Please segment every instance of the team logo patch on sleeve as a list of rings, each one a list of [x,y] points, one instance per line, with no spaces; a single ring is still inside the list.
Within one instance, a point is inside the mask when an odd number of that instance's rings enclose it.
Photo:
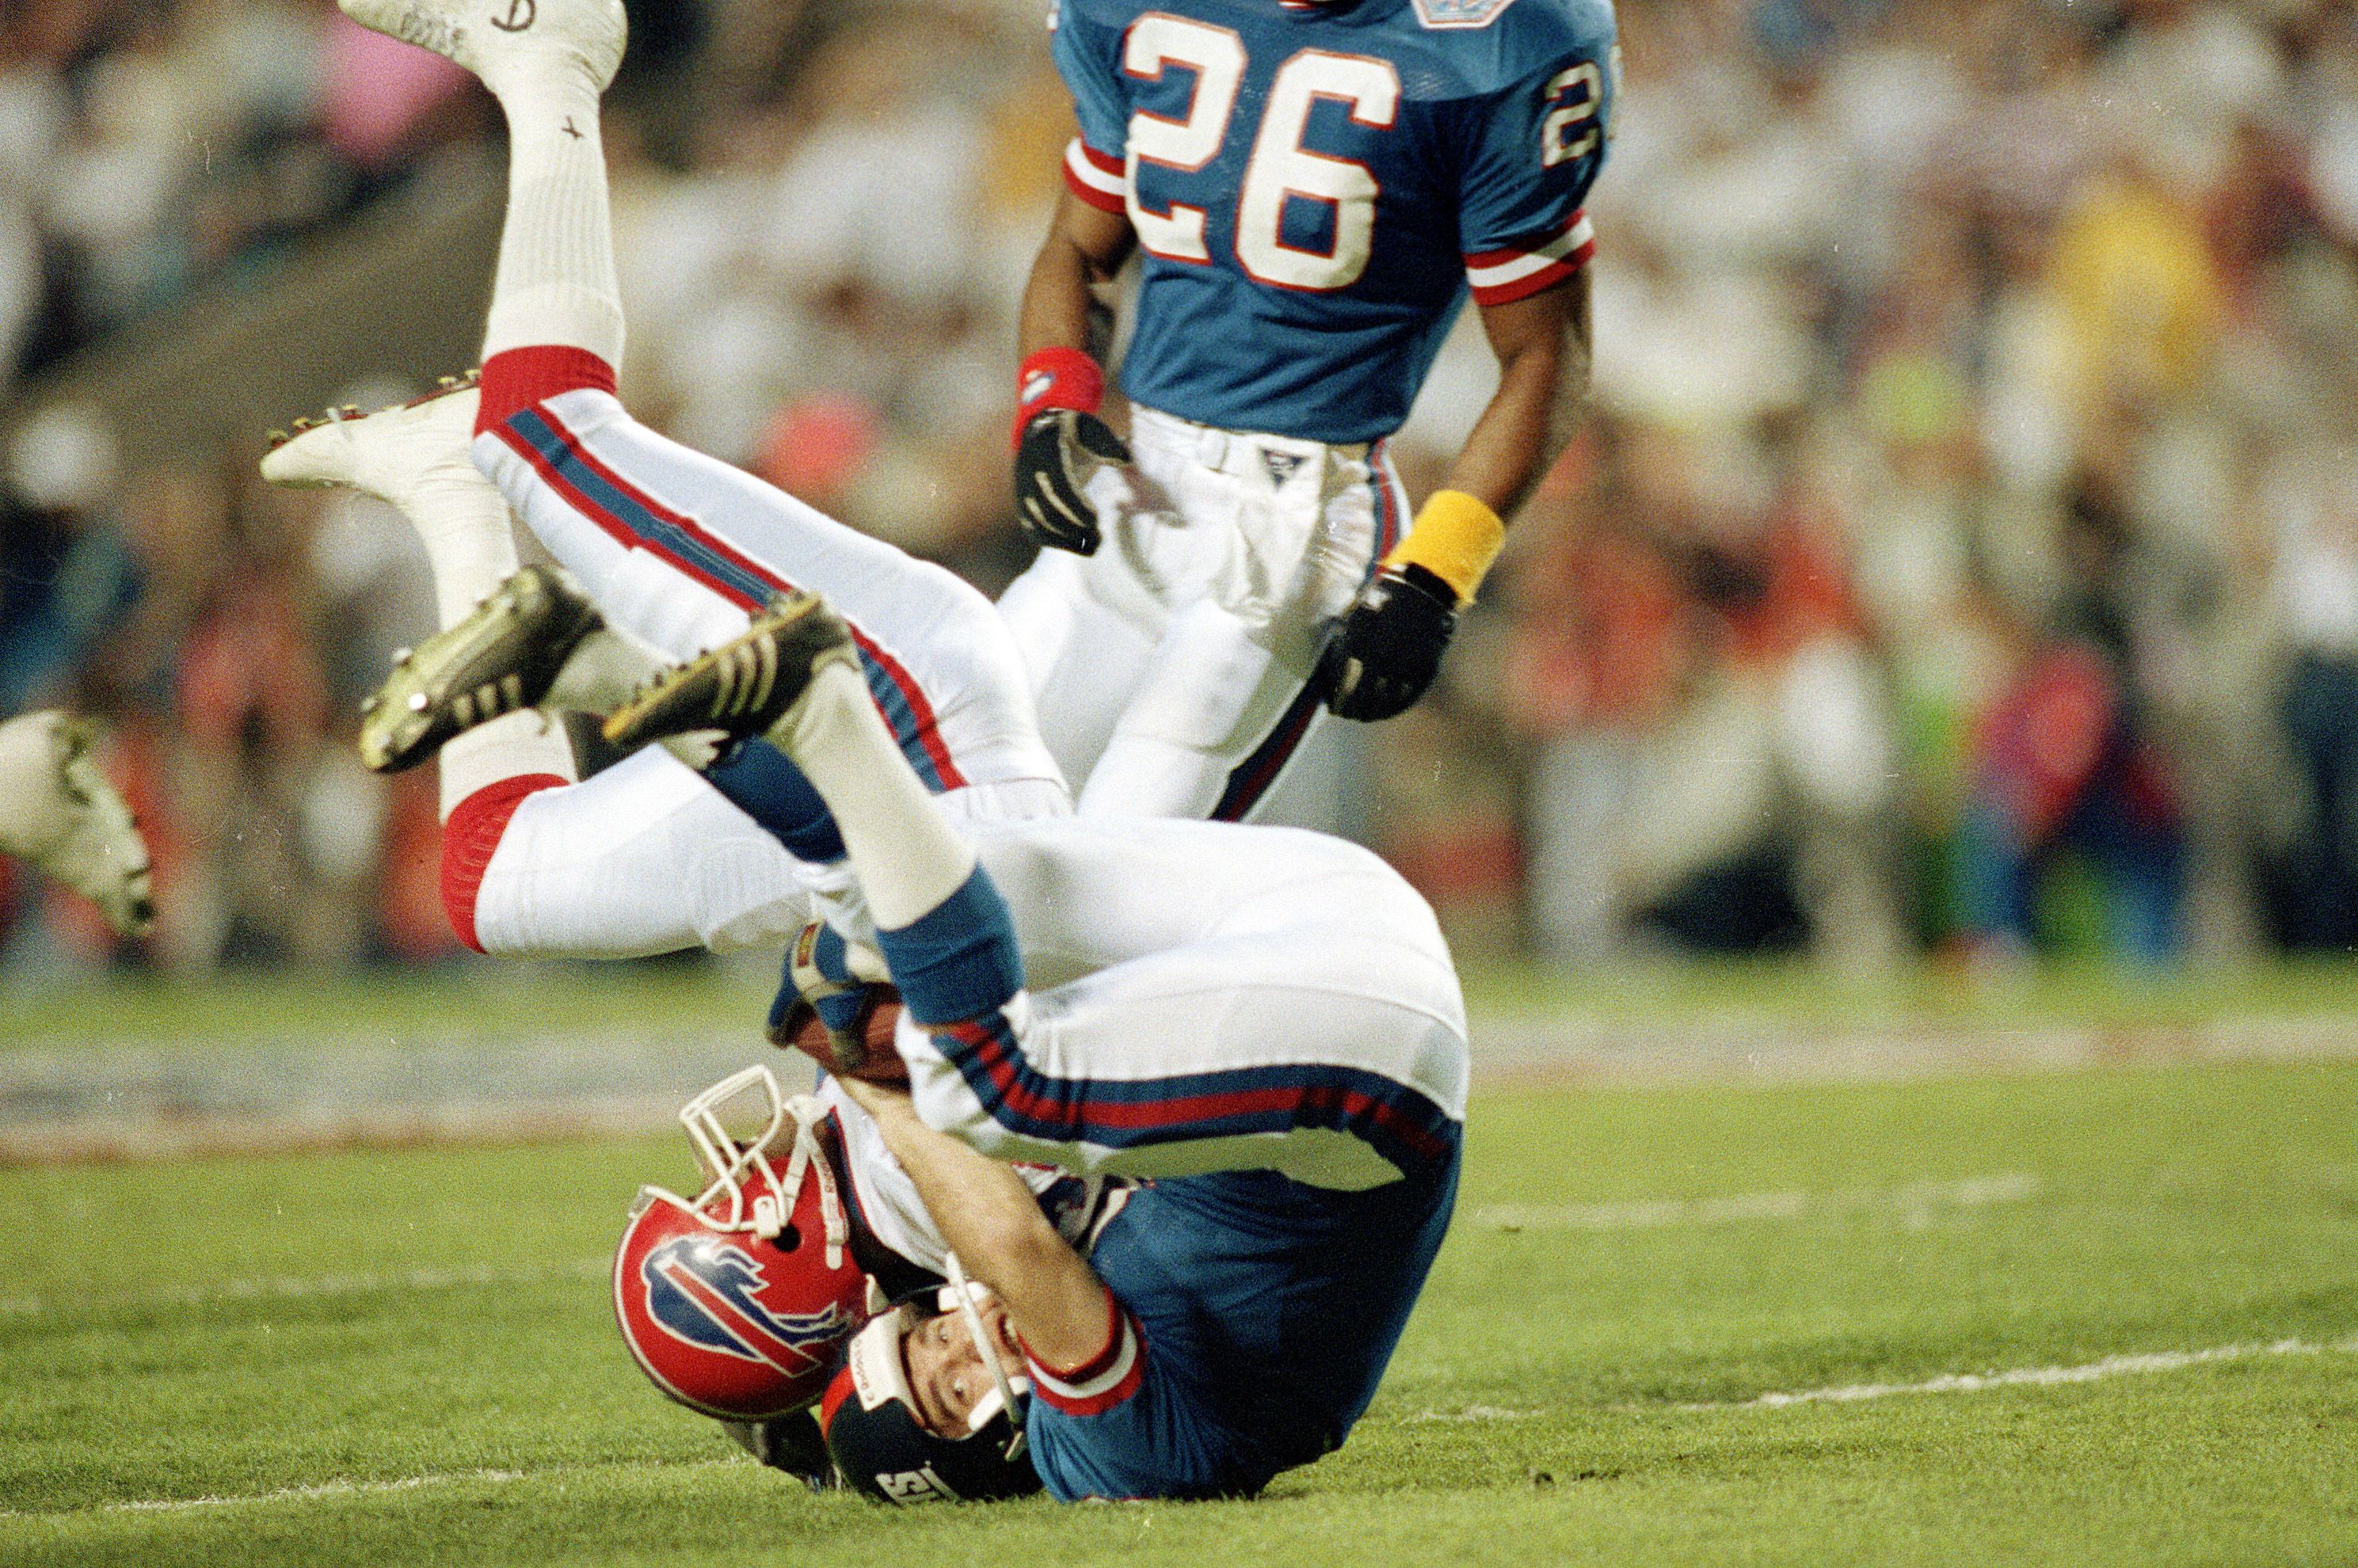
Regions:
[[[1414,8],[1422,26],[1428,29],[1478,28],[1488,26],[1512,4],[1514,0],[1413,0]]]
[[[851,1321],[836,1303],[815,1314],[777,1314],[767,1309],[759,1299],[769,1284],[760,1263],[741,1248],[719,1237],[683,1237],[665,1243],[648,1254],[641,1267],[647,1314],[665,1331],[687,1343],[751,1362],[765,1363],[789,1372],[819,1366]]]

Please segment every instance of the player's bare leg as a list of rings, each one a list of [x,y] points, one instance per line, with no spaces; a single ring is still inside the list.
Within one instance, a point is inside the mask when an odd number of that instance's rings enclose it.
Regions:
[[[92,753],[89,724],[56,710],[43,710],[0,721],[0,851],[16,856],[94,901],[113,928],[124,937],[144,935],[153,921],[148,851],[125,801],[100,771]]]

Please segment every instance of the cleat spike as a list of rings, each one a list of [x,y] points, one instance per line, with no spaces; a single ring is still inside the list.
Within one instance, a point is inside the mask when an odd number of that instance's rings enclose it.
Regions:
[[[529,708],[542,699],[579,642],[603,624],[593,607],[562,571],[530,566],[513,575],[471,614],[404,654],[404,659],[381,688],[379,704],[362,723],[359,740],[362,759],[373,772],[395,773],[422,762],[453,736],[506,713]]]
[[[768,731],[796,706],[818,670],[829,663],[844,663],[856,671],[858,656],[845,623],[816,594],[797,593],[775,597],[741,637],[660,676],[604,720],[603,734],[612,743],[631,748],[668,735],[717,728],[740,739]]]

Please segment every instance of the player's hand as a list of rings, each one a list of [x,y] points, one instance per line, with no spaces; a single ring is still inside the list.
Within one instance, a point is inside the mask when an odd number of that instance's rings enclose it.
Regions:
[[[1390,719],[1415,704],[1433,682],[1457,622],[1457,595],[1433,571],[1411,563],[1383,568],[1362,590],[1329,636],[1317,674],[1329,709],[1340,718],[1369,722]]]
[[[1096,415],[1069,408],[1047,408],[1024,424],[1014,458],[1014,484],[1019,522],[1039,544],[1087,557],[1100,546],[1102,535],[1095,508],[1085,496],[1087,484],[1105,466],[1129,464],[1132,455],[1119,437]]]

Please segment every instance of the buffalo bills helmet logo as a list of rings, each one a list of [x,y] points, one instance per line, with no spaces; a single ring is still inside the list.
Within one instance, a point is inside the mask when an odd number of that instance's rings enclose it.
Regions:
[[[693,1235],[676,1238],[651,1250],[641,1266],[647,1313],[665,1331],[691,1345],[789,1372],[820,1365],[852,1321],[838,1303],[815,1314],[774,1314],[757,1299],[769,1284],[759,1262],[742,1248],[719,1236]]]

